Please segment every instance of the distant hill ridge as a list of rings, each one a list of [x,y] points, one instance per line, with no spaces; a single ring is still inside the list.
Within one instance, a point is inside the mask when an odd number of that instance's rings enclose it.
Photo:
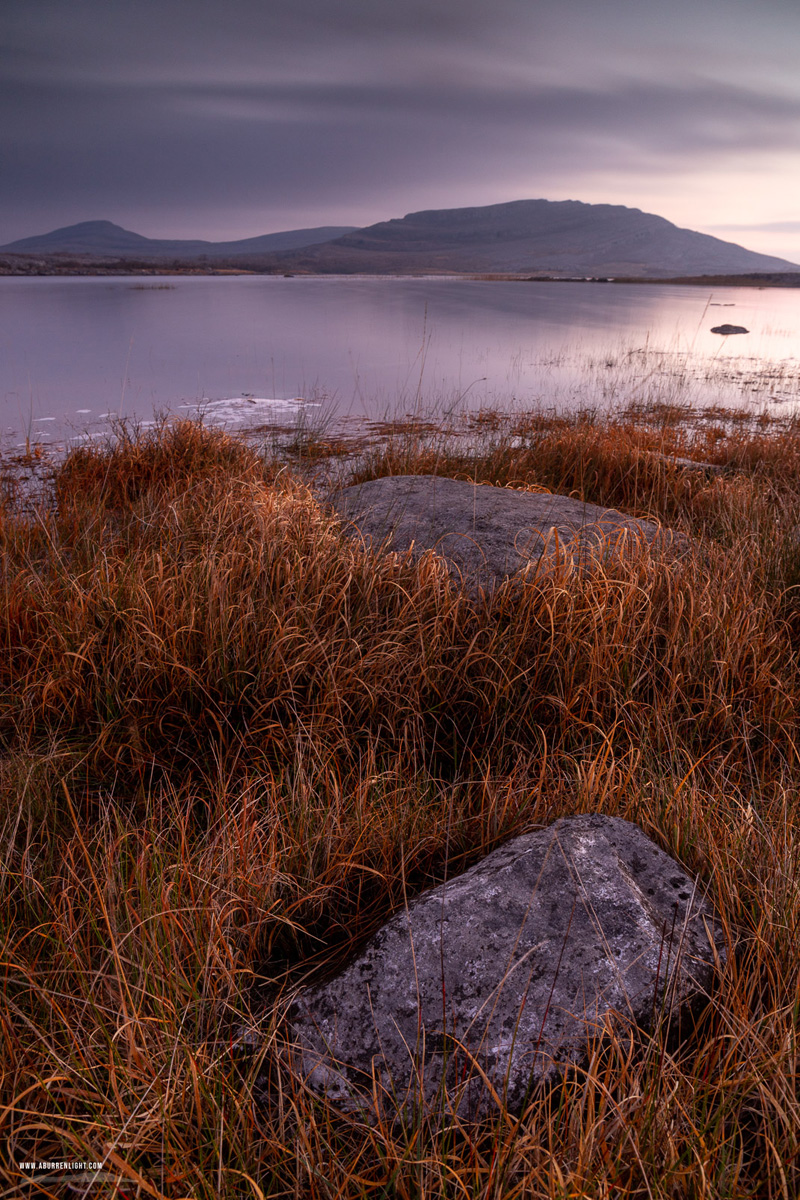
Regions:
[[[662,217],[624,206],[566,201],[524,200],[484,207],[422,211],[352,232],[335,240],[333,246],[356,253],[375,255],[400,254],[415,258],[435,258],[459,270],[523,272],[534,271],[602,275],[665,275],[761,271],[797,271],[797,265],[776,257],[759,254],[714,237],[678,227]],[[323,260],[331,252],[332,246],[319,246],[314,253]]]
[[[107,220],[94,220],[60,228],[46,234],[21,239],[0,247],[0,251],[11,253],[42,254],[66,253],[75,254],[127,256],[192,258],[199,257],[227,257],[231,255],[277,253],[328,241],[355,230],[354,226],[330,226],[281,232],[228,242],[172,239],[151,239],[123,228]]]
[[[19,254],[71,254],[131,258],[218,259],[259,270],[334,273],[386,273],[443,272],[575,275],[582,277],[654,277],[797,272],[798,264],[754,252],[730,242],[677,226],[662,217],[626,206],[536,199],[478,207],[420,211],[363,228],[331,227],[288,231],[228,242],[149,239],[106,221],[85,222],[0,247],[1,252]]]

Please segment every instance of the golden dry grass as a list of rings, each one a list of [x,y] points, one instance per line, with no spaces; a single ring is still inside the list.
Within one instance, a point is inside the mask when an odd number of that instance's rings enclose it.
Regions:
[[[56,470],[49,497],[33,510],[7,487],[0,517],[0,781],[2,785],[0,1079],[5,1196],[26,1195],[19,1160],[102,1159],[109,1177],[86,1194],[109,1196],[338,1197],[795,1197],[800,1189],[797,785],[799,432],[732,427],[709,440],[684,421],[631,415],[527,422],[511,439],[490,428],[482,451],[465,456],[399,440],[360,473],[440,471],[515,486],[545,486],[666,520],[694,537],[690,555],[668,560],[648,551],[588,573],[562,563],[479,604],[458,592],[436,558],[373,557],[345,536],[306,484],[228,436],[185,422],[73,454]],[[341,961],[404,897],[473,862],[517,831],[586,810],[627,816],[702,877],[737,948],[704,1019],[679,1046],[662,1031],[598,1043],[583,1070],[534,1100],[520,1119],[503,1112],[479,1129],[430,1111],[402,1127],[386,1113],[370,1126],[313,1098],[274,1054],[285,1004],[304,979]],[[678,467],[655,455],[711,452],[731,473],[711,477]],[[254,1022],[261,1034],[255,1049],[239,1045],[236,1032]],[[63,1180],[33,1184],[33,1195],[68,1195]]]

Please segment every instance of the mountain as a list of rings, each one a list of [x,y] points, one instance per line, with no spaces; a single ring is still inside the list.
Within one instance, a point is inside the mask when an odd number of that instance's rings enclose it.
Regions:
[[[80,223],[58,229],[46,234],[22,239],[0,247],[1,252],[25,254],[79,254],[84,255],[147,258],[175,257],[180,258],[227,257],[245,254],[263,254],[278,253],[331,240],[354,230],[352,226],[332,226],[281,232],[230,242],[211,242],[196,240],[179,240],[151,239],[125,229],[109,221],[99,220]]]
[[[283,232],[229,242],[148,239],[107,221],[85,222],[0,247],[0,252],[22,255],[85,255],[74,267],[78,273],[93,266],[91,260],[176,260],[190,265],[214,258],[214,265],[268,272],[366,273],[370,274],[439,273],[501,273],[534,275],[653,278],[797,272],[797,264],[747,250],[739,245],[677,226],[659,216],[623,206],[566,201],[522,200],[492,206],[421,211],[364,228],[328,227]],[[63,260],[54,260],[44,270],[58,269]]]
[[[569,201],[523,200],[483,207],[422,211],[360,229],[293,256],[297,266],[320,270],[444,270],[478,272],[543,273],[603,276],[667,276],[797,270],[797,264],[751,251],[733,243],[679,227],[657,215],[622,206]]]

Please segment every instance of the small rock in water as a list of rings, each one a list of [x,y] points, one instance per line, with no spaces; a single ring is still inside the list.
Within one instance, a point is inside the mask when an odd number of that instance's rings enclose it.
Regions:
[[[750,331],[745,327],[726,323],[722,325],[711,328],[711,332],[725,336],[737,334],[746,334]]]
[[[722,929],[686,871],[628,821],[597,815],[561,819],[547,829],[517,837],[466,872],[426,892],[388,920],[344,971],[328,982],[304,991],[289,1011],[290,1057],[310,1088],[348,1110],[374,1115],[373,1075],[389,1109],[407,1110],[421,1099],[430,1104],[445,1085],[451,1110],[466,1118],[480,1117],[495,1106],[490,1087],[512,1112],[520,1112],[532,1085],[556,1076],[585,1057],[588,1039],[615,1021],[647,1029],[662,1014],[671,1024],[694,1003],[702,1002],[726,953]]]

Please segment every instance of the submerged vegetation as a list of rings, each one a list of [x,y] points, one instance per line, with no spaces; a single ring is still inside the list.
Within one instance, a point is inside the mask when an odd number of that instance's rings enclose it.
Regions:
[[[33,1160],[102,1161],[105,1183],[73,1182],[73,1194],[172,1197],[476,1197],[795,1197],[800,1190],[798,751],[800,704],[800,424],[650,402],[607,415],[477,414],[461,442],[420,425],[395,430],[343,466],[352,481],[390,473],[440,473],[508,487],[553,489],[661,521],[690,535],[692,551],[677,560],[650,551],[585,573],[563,562],[476,602],[456,589],[437,557],[372,556],[319,504],[313,468],[332,457],[324,439],[306,438],[293,466],[199,423],[168,424],[70,452],[36,497],[6,475],[0,517],[0,778],[3,796],[0,866],[3,1002],[0,1012],[1,1128],[6,1194],[64,1195],[63,1174],[31,1183],[16,1164]],[[736,949],[698,1026],[677,1046],[663,1029],[597,1046],[582,1069],[532,1099],[521,1119],[502,1112],[479,1128],[423,1110],[413,1122],[363,1122],[314,1097],[277,1054],[284,1007],[301,983],[335,967],[406,897],[465,867],[519,831],[580,811],[627,817],[701,878]]]

